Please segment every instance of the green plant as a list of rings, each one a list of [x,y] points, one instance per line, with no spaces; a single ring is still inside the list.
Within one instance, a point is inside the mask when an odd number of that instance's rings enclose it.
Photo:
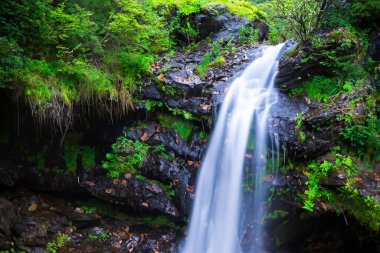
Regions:
[[[190,121],[169,115],[160,114],[159,117],[160,123],[165,127],[173,129],[179,134],[179,136],[185,140],[189,137],[193,128],[193,124]]]
[[[263,219],[265,220],[263,221],[273,220],[280,219],[278,218],[283,218],[289,215],[289,212],[284,210],[275,210],[272,212],[267,213]]]
[[[165,150],[165,145],[163,144],[155,146],[153,148],[153,153],[157,154],[160,153],[165,152],[166,148]]]
[[[219,56],[212,62],[213,66],[218,67],[220,67],[226,64],[226,61],[224,57],[223,56]]]
[[[223,61],[221,57],[220,59],[219,57],[221,53],[225,48],[224,41],[222,40],[217,42],[216,42],[211,45],[210,48],[209,52],[204,55],[202,61],[196,66],[195,70],[200,77],[205,77],[205,75],[210,65],[214,61],[219,58],[218,62]]]
[[[320,186],[319,183],[321,179],[327,176],[330,171],[336,171],[340,170],[344,171],[347,175],[351,174],[352,165],[353,163],[352,159],[348,156],[343,156],[339,154],[336,154],[335,162],[334,164],[326,160],[321,163],[317,163],[313,162],[308,165],[309,170],[306,174],[308,178],[306,184],[308,189],[304,192],[305,196],[304,204],[303,208],[311,212],[313,211],[315,201],[319,198],[325,198],[330,201],[334,198],[333,193],[325,188]]]
[[[96,163],[95,162],[95,149],[88,146],[82,146],[80,152],[82,160],[82,164],[83,168],[87,171],[94,167]]]
[[[141,167],[150,147],[146,144],[139,141],[133,141],[124,136],[119,136],[116,141],[111,147],[111,153],[106,153],[106,160],[102,162],[102,168],[108,170],[108,176],[113,177],[118,177],[122,173],[126,173],[137,174],[137,170]]]
[[[56,253],[59,248],[63,246],[66,241],[70,239],[69,238],[67,235],[63,234],[58,234],[54,240],[48,242],[46,249],[51,253]]]
[[[376,160],[380,159],[378,152],[380,149],[380,121],[374,113],[370,111],[366,116],[365,114],[364,120],[355,120],[349,115],[344,116],[343,119],[347,125],[341,129],[340,134],[343,138],[345,140],[349,141],[349,145],[357,149],[358,153],[362,157],[367,154],[371,156],[374,156]]]
[[[306,136],[305,132],[301,131],[299,133],[299,138],[301,142],[304,142],[305,141],[307,136]]]
[[[295,119],[296,124],[295,127],[296,129],[300,129],[302,124],[303,117],[305,113],[303,112],[299,113],[298,113]]]
[[[303,42],[306,42],[309,38],[310,34],[318,29],[320,25],[320,17],[324,12],[326,5],[322,1],[314,0],[305,0],[301,3],[295,0],[277,0],[273,2],[272,7],[275,13],[275,19],[282,21],[286,23],[286,29],[290,32],[294,34],[297,38]]]
[[[250,26],[241,26],[238,31],[238,42],[242,44],[253,44],[256,42],[258,42],[258,31],[252,27]]]
[[[93,214],[96,210],[94,207],[90,207],[85,205],[81,205],[80,209],[84,212],[89,214]]]
[[[9,141],[10,137],[10,133],[8,132],[0,132],[0,145],[5,144],[7,144]]]
[[[110,234],[108,232],[104,231],[103,231],[98,234],[88,234],[87,238],[88,237],[90,239],[101,240],[105,240],[109,238],[110,236]]]
[[[0,253],[27,253],[24,251],[17,250],[13,242],[11,242],[11,248],[8,250],[0,250]]]
[[[146,109],[148,112],[153,110],[155,108],[159,108],[163,107],[163,102],[159,101],[151,100],[147,100],[146,99],[145,104]]]

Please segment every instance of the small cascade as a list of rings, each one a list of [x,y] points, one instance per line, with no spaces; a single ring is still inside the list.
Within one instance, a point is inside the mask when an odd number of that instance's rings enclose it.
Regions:
[[[272,152],[271,158],[272,162],[267,164],[267,144],[274,150],[279,149],[278,138],[268,139],[268,116],[272,105],[277,102],[277,93],[274,87],[274,80],[277,70],[278,62],[283,50],[284,44],[262,48],[262,55],[249,65],[243,72],[240,77],[236,78],[229,88],[219,113],[217,121],[198,179],[196,189],[196,199],[194,204],[189,226],[188,235],[181,248],[181,253],[224,253],[261,252],[260,236],[263,232],[262,224],[263,212],[262,206],[264,200],[265,190],[262,182],[265,175],[266,168],[270,166],[274,173],[278,168],[278,152]],[[244,247],[242,241],[247,227],[253,227],[254,239],[251,247]],[[253,135],[253,148],[251,153],[247,155],[247,143],[250,135]],[[251,200],[246,200],[247,191],[244,193],[244,184],[252,185],[252,191],[248,193]]]

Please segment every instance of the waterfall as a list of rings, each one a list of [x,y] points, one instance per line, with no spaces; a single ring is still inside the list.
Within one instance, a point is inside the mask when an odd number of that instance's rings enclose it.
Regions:
[[[181,253],[222,253],[261,252],[260,243],[254,242],[252,247],[244,250],[241,243],[243,231],[250,223],[255,222],[254,228],[257,239],[262,232],[262,205],[264,197],[263,179],[266,167],[267,151],[267,140],[268,116],[271,106],[276,103],[277,93],[273,86],[279,59],[283,50],[284,44],[271,47],[263,47],[261,56],[251,63],[238,78],[233,81],[224,99],[210,143],[199,174],[196,189],[196,197],[191,217],[187,237],[181,249]],[[252,152],[250,166],[253,189],[252,196],[252,206],[248,214],[242,207],[247,205],[243,200],[243,186],[246,172],[247,146],[249,134],[253,134],[254,147]],[[277,138],[271,142],[278,146]]]

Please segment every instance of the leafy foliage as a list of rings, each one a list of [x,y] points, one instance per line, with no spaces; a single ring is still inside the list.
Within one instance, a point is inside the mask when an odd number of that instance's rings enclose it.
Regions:
[[[320,180],[328,175],[329,172],[341,170],[350,175],[351,171],[352,163],[352,159],[349,157],[347,157],[337,154],[334,164],[326,160],[319,164],[314,162],[307,167],[311,170],[306,173],[308,180],[306,184],[308,188],[305,192],[306,199],[304,200],[304,204],[303,208],[309,211],[313,211],[314,203],[318,198],[324,197],[329,200],[333,197],[331,193],[327,190],[319,185]]]
[[[59,233],[55,239],[51,241],[49,241],[46,247],[47,250],[51,253],[56,253],[60,247],[62,247],[67,240],[69,240],[69,237],[67,235]]]
[[[169,115],[165,115],[161,114],[160,116],[159,114],[160,123],[165,127],[174,129],[179,135],[179,136],[185,140],[190,136],[193,126],[191,122],[185,119],[177,118]]]
[[[143,164],[144,159],[148,152],[149,146],[139,141],[133,141],[129,139],[124,136],[120,136],[117,140],[111,147],[111,153],[106,153],[106,160],[102,164],[102,168],[108,170],[108,176],[113,177],[118,177],[122,173],[127,173],[136,174],[138,170]]]

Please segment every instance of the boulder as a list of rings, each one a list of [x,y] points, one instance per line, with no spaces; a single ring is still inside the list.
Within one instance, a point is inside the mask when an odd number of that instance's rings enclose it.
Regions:
[[[0,249],[5,249],[10,247],[11,246],[12,238],[14,227],[14,225],[18,219],[18,218],[16,214],[16,210],[14,204],[6,199],[0,197]]]

